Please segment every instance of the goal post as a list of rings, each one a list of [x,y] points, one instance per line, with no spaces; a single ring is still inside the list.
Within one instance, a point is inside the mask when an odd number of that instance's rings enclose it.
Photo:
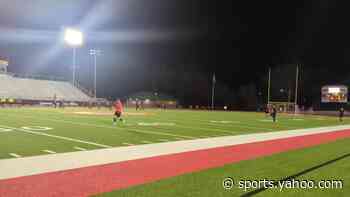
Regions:
[[[283,65],[278,65],[273,68],[269,67],[268,73],[267,90],[267,103],[268,107],[275,106],[278,111],[292,113],[297,113],[298,96],[299,74],[299,69],[300,65],[296,64],[281,64]]]

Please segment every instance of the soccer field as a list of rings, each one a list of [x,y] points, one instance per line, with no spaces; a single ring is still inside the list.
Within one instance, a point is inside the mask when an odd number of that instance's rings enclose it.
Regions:
[[[3,108],[0,111],[0,136],[2,140],[0,142],[0,159],[59,153],[97,149],[122,146],[131,146],[141,144],[160,143],[164,142],[186,140],[253,133],[266,132],[316,127],[344,124],[350,123],[350,119],[346,119],[341,124],[337,117],[302,116],[286,115],[278,114],[278,122],[274,123],[271,121],[271,117],[266,117],[264,113],[242,112],[219,112],[176,110],[149,110],[141,111],[127,110],[124,117],[126,121],[115,125],[112,124],[112,111],[105,109],[69,108],[63,109],[41,108],[13,108],[9,109]]]

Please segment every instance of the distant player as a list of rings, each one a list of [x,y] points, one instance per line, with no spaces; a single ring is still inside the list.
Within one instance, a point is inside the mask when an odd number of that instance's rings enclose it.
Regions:
[[[341,107],[339,111],[339,119],[342,123],[344,114],[345,111],[343,107]]]
[[[140,101],[136,100],[136,111],[140,110]]]
[[[140,102],[140,106],[141,110],[144,110],[144,101],[142,99]]]
[[[273,119],[273,122],[276,122],[277,110],[275,106],[272,107],[271,115]]]
[[[113,125],[114,123],[114,126],[119,118],[119,121],[123,122],[122,116],[123,110],[123,106],[120,100],[118,98],[114,104],[115,111],[113,119]]]
[[[268,117],[269,115],[269,108],[270,107],[266,106],[265,111],[265,117]]]

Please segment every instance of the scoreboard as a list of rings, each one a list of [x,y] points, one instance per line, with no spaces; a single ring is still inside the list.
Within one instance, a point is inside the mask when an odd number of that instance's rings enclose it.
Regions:
[[[323,86],[321,90],[321,101],[324,103],[347,103],[348,99],[348,89],[346,86],[342,85],[326,85],[328,86]]]

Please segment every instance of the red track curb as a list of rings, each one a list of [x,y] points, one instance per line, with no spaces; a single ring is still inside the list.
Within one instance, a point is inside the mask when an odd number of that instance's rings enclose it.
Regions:
[[[277,153],[316,145],[333,141],[344,138],[350,137],[350,130],[343,130],[341,131],[308,135],[253,143],[208,149],[154,157],[96,166],[29,176],[15,178],[4,180],[0,180],[0,196],[5,197],[36,196],[34,197],[45,196],[45,197],[52,196],[66,197],[79,196],[87,196],[146,183],[187,173],[222,166],[226,164],[238,162],[238,161],[252,159]]]

